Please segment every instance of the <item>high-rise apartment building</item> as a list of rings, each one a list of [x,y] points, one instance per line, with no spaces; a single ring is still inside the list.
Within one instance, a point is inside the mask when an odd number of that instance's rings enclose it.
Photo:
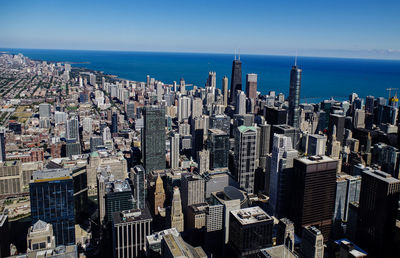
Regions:
[[[235,162],[235,170],[234,174],[236,178],[239,183],[240,187],[249,193],[253,193],[254,189],[255,166],[256,154],[257,132],[256,128],[251,126],[244,126],[242,125],[236,129],[235,134],[235,149],[234,153],[235,157],[234,164]]]
[[[291,70],[290,75],[290,82],[289,95],[288,102],[289,100],[288,119],[288,124],[296,128],[299,128],[300,123],[299,118],[300,113],[299,112],[300,96],[301,80],[301,76],[302,70],[295,65],[294,65]]]
[[[43,103],[39,104],[39,114],[40,118],[50,118],[51,114],[51,105],[47,103]]]
[[[206,86],[207,86],[211,87],[216,88],[216,72],[214,71],[210,71],[208,75]]]
[[[144,167],[147,173],[151,172],[158,169],[165,169],[165,111],[164,107],[150,106],[146,106],[144,110],[144,125],[142,139],[143,143],[142,145],[143,161]]]
[[[79,122],[77,117],[75,116],[74,116],[67,120],[66,127],[66,135],[67,141],[72,142],[72,143],[79,142]]]
[[[256,99],[257,95],[257,74],[252,73],[246,75],[246,94],[247,98],[252,99]]]
[[[179,167],[180,141],[180,136],[179,134],[175,132],[170,137],[170,165],[172,169],[176,169]]]

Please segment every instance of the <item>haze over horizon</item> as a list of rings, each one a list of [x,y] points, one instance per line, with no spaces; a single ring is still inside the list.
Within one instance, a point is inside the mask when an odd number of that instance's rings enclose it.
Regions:
[[[204,1],[200,2],[161,1],[143,2],[129,1],[105,2],[59,1],[55,2],[39,1],[22,1],[7,2],[0,11],[0,23],[4,25],[0,27],[0,48],[11,48],[138,51],[209,53],[233,53],[235,48],[239,48],[243,54],[288,55],[310,56],[391,59],[400,59],[400,38],[399,32],[400,17],[395,13],[400,7],[399,1],[388,1],[384,4],[378,1],[340,1],[325,3],[318,1],[309,1],[301,5],[293,1],[243,3],[239,1]]]

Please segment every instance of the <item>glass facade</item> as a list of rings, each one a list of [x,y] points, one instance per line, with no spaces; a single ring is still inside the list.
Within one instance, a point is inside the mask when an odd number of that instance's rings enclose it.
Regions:
[[[75,244],[75,225],[74,202],[74,187],[72,178],[59,180],[46,180],[35,182],[30,184],[31,211],[32,225],[40,219],[48,223],[52,224],[56,241],[56,245],[71,245]]]

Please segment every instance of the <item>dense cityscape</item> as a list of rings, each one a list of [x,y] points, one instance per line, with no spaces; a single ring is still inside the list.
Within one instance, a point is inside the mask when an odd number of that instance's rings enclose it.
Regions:
[[[233,58],[231,75],[222,75],[212,71],[204,75],[205,87],[188,84],[181,78],[169,84],[147,76],[144,82],[128,80],[61,61],[53,62],[33,60],[21,54],[1,53],[0,61],[0,257],[306,257],[396,257],[400,250],[400,213],[399,204],[400,182],[400,147],[397,88],[387,88],[388,96],[359,96],[350,92],[347,100],[326,99],[319,103],[304,103],[300,102],[302,74],[301,63],[288,67],[289,96],[272,90],[264,96],[257,89],[257,73],[242,74],[242,62],[239,55]],[[222,80],[222,89],[217,87],[217,80]]]

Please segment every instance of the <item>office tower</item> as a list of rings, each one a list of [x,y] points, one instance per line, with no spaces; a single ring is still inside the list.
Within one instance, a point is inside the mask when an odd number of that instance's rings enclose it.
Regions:
[[[160,103],[163,99],[164,91],[163,84],[161,82],[157,82],[156,87],[156,91],[157,103]]]
[[[181,94],[185,95],[186,93],[185,85],[185,81],[184,78],[181,78],[180,81],[180,90]]]
[[[340,152],[341,148],[341,144],[340,142],[336,140],[336,127],[334,124],[332,132],[332,136],[328,143],[326,152],[328,156],[335,159],[339,159]]]
[[[43,103],[39,104],[39,114],[40,118],[50,118],[51,114],[51,105],[47,103]]]
[[[21,123],[15,122],[10,122],[10,120],[8,124],[8,128],[11,132],[12,131],[17,135],[21,135],[22,133],[22,128]]]
[[[41,220],[38,220],[33,226],[29,227],[27,237],[27,253],[30,253],[32,251],[36,251],[46,249],[51,249],[56,247],[54,234],[53,233],[53,227],[52,225]]]
[[[224,218],[223,217],[224,224],[223,229],[224,227],[224,234],[225,244],[227,244],[229,240],[229,232],[230,212],[234,210],[237,210],[241,208],[241,204],[240,193],[237,197],[236,195],[237,191],[240,191],[231,186],[226,186],[224,191],[212,192],[210,201],[214,204],[220,204],[224,206],[223,210],[223,214]],[[232,191],[230,190],[235,189]]]
[[[374,104],[375,100],[374,96],[367,96],[366,98],[365,111],[366,113],[373,114],[374,112]]]
[[[192,156],[195,157],[197,152],[202,150],[204,146],[204,136],[206,131],[207,133],[208,121],[208,116],[203,116],[201,117],[195,118],[191,120],[191,125],[192,145]]]
[[[271,129],[271,125],[270,125],[266,123],[265,124],[259,125],[260,131],[259,149],[258,152],[260,157],[262,157],[267,156],[270,152],[270,143],[271,135],[270,137]]]
[[[364,128],[365,126],[365,115],[366,115],[364,110],[358,109],[356,111],[355,109],[352,119],[353,119],[352,122],[353,128]]]
[[[146,257],[159,257],[161,254],[161,243],[164,236],[169,235],[180,236],[180,233],[174,228],[169,228],[158,232],[154,232],[153,234],[146,237]]]
[[[92,152],[97,151],[97,147],[102,146],[103,144],[103,138],[100,136],[92,136],[90,139],[90,151]]]
[[[287,122],[287,110],[281,108],[264,106],[264,116],[267,123],[271,125],[275,125],[286,124]]]
[[[263,248],[272,246],[272,235],[273,219],[264,211],[258,206],[236,210],[230,212],[229,239],[229,244],[233,251],[237,257],[245,257],[253,255],[257,253]]]
[[[164,107],[151,106],[147,106],[144,110],[144,124],[142,140],[143,140],[142,150],[143,156],[143,163],[147,173],[151,172],[158,169],[165,169],[165,111]]]
[[[190,98],[186,96],[180,96],[178,100],[178,121],[180,122],[185,119],[188,119],[191,115],[191,98]]]
[[[216,72],[214,71],[210,71],[208,75],[206,86],[207,86],[211,87],[216,88]]]
[[[180,136],[179,134],[175,132],[170,137],[170,165],[172,169],[176,169],[179,167],[180,145]]]
[[[270,177],[269,194],[270,198],[269,200],[270,214],[278,217],[279,218],[286,215],[286,206],[288,206],[289,198],[288,196],[290,187],[290,173],[289,169],[293,167],[293,159],[298,157],[298,151],[293,149],[291,141],[291,138],[284,136],[285,135],[274,134],[273,143],[271,164],[270,165]]]
[[[79,122],[77,117],[75,116],[74,116],[67,120],[66,127],[66,135],[67,141],[72,142],[79,142]]]
[[[161,251],[162,257],[169,258],[191,257],[202,258],[207,258],[208,256],[207,255],[202,248],[203,247],[194,247],[185,242],[180,235],[171,234],[167,234],[165,235],[164,235],[161,241]]]
[[[133,102],[128,102],[126,105],[126,115],[128,119],[133,118],[131,119],[135,118],[135,103]]]
[[[237,91],[242,91],[242,63],[240,60],[240,56],[238,60],[237,58],[236,60],[236,56],[232,64],[232,75],[231,79],[230,96],[230,105],[235,105],[237,97]]]
[[[0,162],[4,162],[6,159],[5,145],[6,133],[6,129],[4,127],[0,127]]]
[[[306,257],[323,258],[324,256],[324,237],[320,230],[313,226],[308,226],[303,228],[302,232],[301,253]]]
[[[106,141],[108,141],[112,140],[111,135],[111,131],[109,127],[107,125],[102,131],[103,143],[104,145]]]
[[[73,155],[80,155],[81,153],[81,146],[79,142],[67,142],[66,145],[66,157],[71,157]]]
[[[387,173],[377,170],[366,168],[362,172],[361,188],[356,236],[357,242],[363,248],[372,256],[381,257],[392,257],[393,253],[393,243],[396,225],[396,218],[398,206],[400,187],[400,181]]]
[[[271,137],[273,137],[275,133],[276,134],[281,134],[283,135],[291,138],[292,145],[294,149],[299,149],[300,145],[300,130],[291,126],[282,124],[283,125],[273,125],[271,128]],[[270,142],[271,146],[270,147],[272,151],[273,138]]]
[[[325,151],[327,139],[327,137],[323,135],[316,134],[312,134],[308,136],[308,140],[307,155],[310,156],[318,156],[325,155]]]
[[[361,183],[361,176],[353,176],[343,173],[339,173],[341,174],[337,174],[336,185],[336,192],[334,213],[332,218],[346,222],[348,220],[349,208],[350,203],[355,202],[359,202]]]
[[[171,226],[172,228],[176,228],[178,232],[183,232],[184,230],[184,219],[182,211],[182,206],[179,188],[176,185],[173,190],[173,196],[171,208]]]
[[[118,115],[117,113],[113,113],[112,115],[112,119],[111,134],[119,133],[118,132]]]
[[[276,239],[276,244],[279,245],[285,245],[289,250],[293,252],[294,251],[295,237],[294,225],[293,222],[286,218],[281,218],[277,226]]]
[[[36,171],[32,174],[32,180],[29,187],[30,193],[31,215],[33,225],[39,220],[52,224],[55,237],[56,245],[75,245],[75,224],[74,201],[74,184],[70,169],[48,169],[50,170]]]
[[[107,223],[111,222],[113,213],[116,212],[133,209],[136,205],[132,194],[132,190],[129,184],[129,180],[112,180],[114,181],[109,180],[109,181],[105,183],[104,201],[105,209],[105,222]]]
[[[252,73],[246,75],[246,94],[247,98],[252,99],[256,99],[257,97],[257,74]]]
[[[209,129],[209,135],[207,141],[207,147],[209,151],[210,155],[210,168],[213,169],[220,168],[224,168],[228,167],[229,153],[229,135],[225,132],[221,130],[217,129]]]
[[[152,217],[148,209],[146,208],[142,210],[138,209],[125,210],[120,212],[114,212],[112,215],[112,235],[113,257],[118,258],[127,257],[131,258],[136,257],[142,257],[146,244],[146,237],[151,235],[151,229]]]
[[[136,200],[136,207],[141,210],[145,209],[146,203],[145,198],[146,194],[145,181],[146,183],[145,170],[142,165],[138,165],[134,167],[133,166],[134,178],[134,183],[133,181],[134,189],[134,197]]]
[[[192,119],[194,118],[201,117],[203,109],[203,103],[201,99],[202,98],[194,98],[192,104],[192,112],[191,110]]]
[[[333,131],[333,127],[336,126],[336,140],[342,143],[344,138],[344,128],[345,116],[336,114],[330,114],[329,118],[328,135],[328,139],[330,140],[332,139]]]
[[[219,129],[223,131],[228,134],[230,134],[230,117],[225,115],[216,115],[210,117],[209,126],[210,129]]]
[[[0,162],[0,195],[15,195],[24,192],[23,188],[25,184],[24,181],[24,177],[28,178],[26,179],[29,184],[30,176],[23,175],[21,165],[21,161],[17,160],[6,161]]]
[[[163,180],[161,178],[159,173],[156,180],[156,184],[154,194],[154,214],[157,215],[159,214],[159,208],[164,208],[165,197],[165,193],[163,184]]]
[[[206,210],[209,204],[205,203],[197,203],[199,204],[194,204],[187,207],[186,210],[185,216],[186,220],[185,219],[186,225],[186,230],[199,229],[200,229],[206,226]]]
[[[399,178],[400,174],[400,150],[392,146],[382,143],[378,143],[373,145],[372,157],[373,163],[375,163],[381,166],[381,170],[391,175],[396,178]]]
[[[292,184],[291,190],[292,194],[292,204],[289,213],[289,218],[294,222],[296,233],[299,234],[303,226],[316,226],[320,229],[326,240],[329,238],[331,227],[332,215],[334,211],[336,184],[336,179],[337,161],[326,156],[312,156],[310,157],[294,159],[293,170],[293,174],[291,178]]]
[[[288,100],[289,104],[288,115],[288,124],[296,128],[299,128],[300,123],[299,118],[299,112],[300,96],[301,80],[301,76],[302,70],[300,69],[295,65],[294,65],[291,70],[290,75],[290,81],[289,96]]]
[[[223,105],[226,107],[228,104],[228,77],[226,76],[224,76],[222,80],[223,97]]]
[[[209,165],[210,163],[210,152],[207,150],[202,150],[197,152],[197,159],[198,167],[198,171],[200,175],[209,171],[210,169]]]
[[[147,75],[146,78],[146,87],[149,88],[150,88],[150,75]]]
[[[236,109],[236,114],[242,115],[246,114],[246,96],[243,91],[239,91],[237,92]]]
[[[195,175],[188,174],[182,176],[181,181],[182,206],[184,210],[190,205],[194,204],[203,203],[204,203],[205,199],[205,182],[203,178]]]
[[[234,162],[235,166],[235,177],[239,183],[240,187],[249,193],[253,193],[254,189],[255,164],[256,154],[257,131],[255,127],[249,126],[241,126],[236,128],[235,135],[235,145],[234,152],[235,158]]]

